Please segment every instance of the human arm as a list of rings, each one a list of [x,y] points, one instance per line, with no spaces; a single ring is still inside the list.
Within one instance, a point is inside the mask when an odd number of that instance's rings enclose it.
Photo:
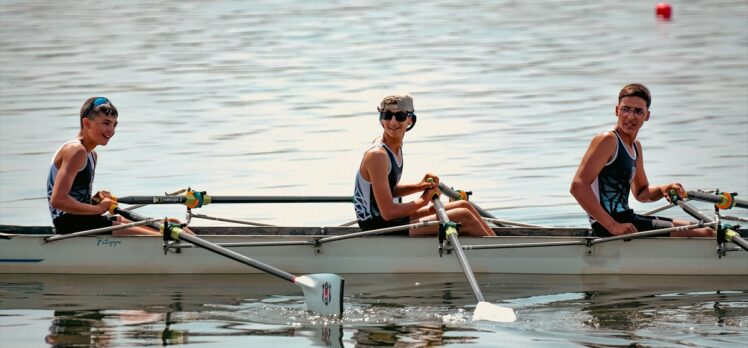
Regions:
[[[390,160],[384,149],[372,149],[365,154],[360,169],[362,176],[370,182],[372,186],[372,190],[381,216],[386,220],[391,220],[410,216],[420,208],[426,206],[429,201],[428,197],[425,193],[415,200],[410,202],[402,203],[394,203],[392,193],[390,192],[387,169],[390,165]],[[428,190],[430,194],[433,190]]]
[[[605,132],[594,137],[587,151],[583,157],[576,173],[572,181],[570,192],[584,210],[606,229],[612,234],[617,235],[636,232],[636,229],[631,223],[621,224],[614,220],[603,208],[600,204],[592,188],[592,184],[613,155],[616,150],[616,136],[611,132]]]
[[[54,208],[59,209],[68,213],[83,215],[93,215],[102,214],[107,211],[114,202],[109,198],[103,199],[99,204],[95,205],[83,203],[76,200],[69,194],[74,180],[79,170],[85,166],[87,159],[87,154],[85,148],[79,144],[68,144],[62,148],[55,159],[55,164],[59,168],[56,176],[54,185],[50,199],[50,205]]]
[[[424,192],[424,190],[437,187],[439,182],[439,178],[435,175],[431,173],[427,173],[420,182],[411,184],[398,184],[395,189],[394,197],[400,197],[405,196],[416,193],[420,193]],[[432,178],[432,182],[427,181]]]

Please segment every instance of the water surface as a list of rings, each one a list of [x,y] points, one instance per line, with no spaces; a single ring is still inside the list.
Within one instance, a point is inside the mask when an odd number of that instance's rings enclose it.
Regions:
[[[94,190],[106,188],[120,196],[160,194],[190,187],[217,195],[352,195],[354,175],[362,154],[380,133],[375,107],[381,98],[394,90],[413,93],[419,123],[405,138],[405,182],[419,180],[425,172],[437,173],[446,184],[474,192],[473,200],[501,218],[551,225],[585,226],[587,218],[568,193],[570,181],[593,135],[612,128],[617,91],[628,82],[644,82],[653,92],[652,116],[640,133],[649,180],[655,184],[679,181],[688,189],[715,188],[748,194],[748,3],[741,0],[673,2],[674,20],[665,22],[654,19],[654,3],[617,1],[468,1],[442,0],[417,3],[394,1],[343,2],[267,1],[0,1],[0,224],[50,225],[44,189],[49,163],[57,147],[77,134],[77,111],[88,96],[107,95],[120,110],[118,133],[100,153]],[[252,276],[207,278],[24,276],[0,276],[0,345],[4,347],[173,345],[216,346],[488,346],[689,346],[730,347],[748,340],[745,278],[579,278],[479,276],[488,300],[516,308],[521,320],[514,324],[480,325],[466,321],[474,303],[461,275],[370,278],[350,275],[345,318],[338,323],[306,315],[297,289],[271,279]],[[353,208],[346,204],[310,206],[210,206],[200,210],[204,214],[283,225],[337,224],[353,219]],[[147,207],[143,215],[183,217],[183,207]],[[634,203],[639,211],[659,205]]]

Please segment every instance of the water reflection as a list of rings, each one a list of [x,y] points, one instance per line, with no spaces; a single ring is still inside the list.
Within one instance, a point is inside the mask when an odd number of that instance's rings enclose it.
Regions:
[[[112,339],[112,334],[106,327],[103,321],[105,316],[98,310],[90,310],[86,311],[54,311],[54,318],[49,329],[50,333],[45,338],[45,342],[49,344],[53,347],[88,347],[93,346],[102,347],[106,347],[110,346]]]
[[[655,346],[667,345],[682,334],[684,326],[707,347],[717,341],[731,343],[746,337],[742,329],[748,322],[748,281],[742,277],[698,277],[493,275],[481,274],[478,278],[485,296],[489,301],[515,308],[519,320],[512,324],[469,321],[476,301],[462,275],[415,275],[345,275],[348,285],[344,317],[341,321],[307,313],[297,288],[263,275],[153,276],[4,275],[0,282],[0,310],[22,313],[3,316],[0,330],[32,337],[37,333],[24,331],[24,312],[49,308],[51,315],[40,319],[47,331],[37,341],[60,347],[205,344],[234,345],[257,341],[260,345],[336,347],[400,346],[405,347],[493,342],[499,339],[524,344],[532,337],[542,336],[553,342],[583,331],[584,341],[591,345],[609,345],[615,342],[640,343]]]

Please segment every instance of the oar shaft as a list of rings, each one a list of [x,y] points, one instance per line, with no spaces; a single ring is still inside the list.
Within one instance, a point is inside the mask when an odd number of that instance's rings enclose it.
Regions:
[[[211,202],[214,203],[352,203],[353,201],[352,196],[211,196]]]
[[[484,302],[485,300],[483,295],[479,287],[471,267],[466,258],[461,245],[457,237],[456,231],[453,233],[448,230],[447,237],[460,264],[467,278],[469,284],[478,302]],[[432,200],[436,211],[436,214],[442,224],[446,224],[450,222],[443,204],[440,200],[438,196],[434,196]]]
[[[718,195],[701,192],[695,191],[688,191],[687,194],[690,198],[719,204],[723,202],[724,197],[722,195]],[[737,199],[733,197],[733,199],[735,206],[748,209],[748,200]]]
[[[478,302],[484,302],[485,300],[483,295],[479,287],[471,267],[467,260],[461,245],[456,235],[457,234],[451,234],[448,239],[449,239],[450,243],[454,249],[454,252],[464,272],[467,276],[468,282],[473,291]]]
[[[296,276],[289,273],[250,258],[214,244],[200,238],[184,232],[180,229],[177,234],[178,240],[185,240],[195,245],[244,264],[266,272],[293,283]],[[127,211],[117,208],[114,212],[128,219],[135,221],[147,220],[148,218],[132,211]],[[159,230],[162,228],[162,223],[154,221],[147,224]],[[167,230],[163,233],[169,233]]]
[[[352,196],[205,196],[209,198],[209,203],[222,203],[227,204],[250,203],[352,203]],[[182,196],[127,196],[116,199],[121,203],[128,204],[185,204],[189,198]]]
[[[438,185],[440,191],[450,198],[454,200],[459,200],[462,198],[459,194],[443,183],[440,182]],[[476,204],[470,201],[468,201],[479,213],[483,217],[497,219],[496,217],[491,214],[487,211],[483,209]]]
[[[138,209],[142,207],[149,205],[147,204],[136,204],[138,205],[132,205],[122,209],[127,210],[131,210]],[[172,192],[173,193],[168,193],[167,196],[174,196],[178,195],[187,191],[187,189],[180,189],[180,190]]]
[[[712,222],[715,221],[711,218],[707,216],[702,212],[688,203],[684,201],[678,199],[677,204],[683,211],[684,211],[695,218],[699,219],[705,222]]]
[[[730,240],[733,243],[739,246],[745,250],[746,251],[748,251],[748,242],[735,232],[735,235],[731,235]]]
[[[183,232],[179,234],[179,239],[187,241],[193,244],[215,253],[260,270],[293,283],[295,282],[295,276],[287,272],[274,267],[255,260],[200,238],[190,234]]]

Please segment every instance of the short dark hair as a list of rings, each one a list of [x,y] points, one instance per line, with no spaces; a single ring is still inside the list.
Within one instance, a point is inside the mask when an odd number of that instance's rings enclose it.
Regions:
[[[620,90],[618,98],[618,102],[620,105],[621,100],[626,97],[637,97],[641,98],[646,101],[647,108],[649,108],[651,104],[651,96],[650,92],[647,87],[641,84],[636,83],[632,83],[625,86]]]
[[[83,119],[86,118],[93,120],[97,115],[104,115],[118,117],[118,113],[117,109],[111,102],[111,101],[104,97],[91,97],[85,101],[80,111],[80,121],[81,129],[83,126]]]

